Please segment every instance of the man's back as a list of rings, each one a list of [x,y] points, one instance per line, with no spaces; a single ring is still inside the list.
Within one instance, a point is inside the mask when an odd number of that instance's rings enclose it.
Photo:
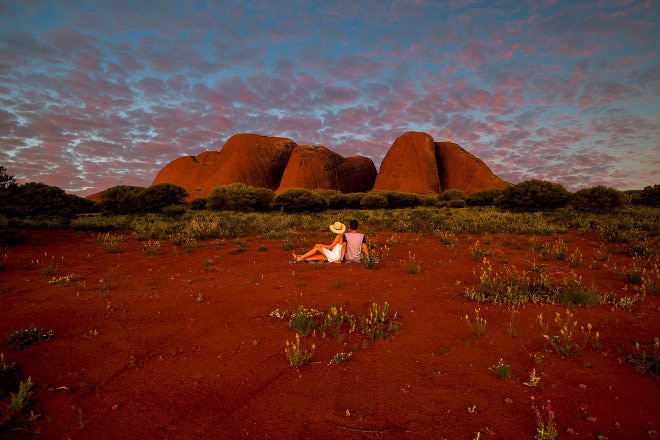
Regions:
[[[365,241],[364,238],[364,234],[359,233],[355,232],[348,232],[344,234],[344,238],[346,245],[345,260],[348,262],[361,262],[361,257],[362,245]]]

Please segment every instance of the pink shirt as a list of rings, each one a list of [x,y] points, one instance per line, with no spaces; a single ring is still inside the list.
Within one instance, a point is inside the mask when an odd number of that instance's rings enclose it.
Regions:
[[[357,262],[361,261],[362,244],[367,242],[364,234],[358,233],[349,232],[344,234],[344,237],[343,241],[347,243],[345,254],[345,260],[348,262]]]

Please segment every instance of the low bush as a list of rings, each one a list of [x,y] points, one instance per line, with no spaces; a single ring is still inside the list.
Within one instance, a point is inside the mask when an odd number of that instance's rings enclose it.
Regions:
[[[521,212],[548,211],[567,206],[571,194],[560,184],[534,179],[533,180],[525,181],[507,188],[502,193],[493,203],[502,209]]]
[[[286,212],[318,212],[327,208],[328,204],[327,200],[316,193],[312,191],[304,189],[297,189],[289,189],[274,197],[271,204],[274,209],[280,209]]]
[[[465,200],[467,199],[467,196],[463,191],[455,189],[450,189],[445,191],[438,196],[438,200],[441,201],[447,201],[456,199]]]
[[[647,186],[640,192],[639,196],[639,200],[640,204],[651,206],[660,206],[660,183],[652,186]]]
[[[596,187],[586,188],[578,191],[571,196],[570,203],[573,208],[578,211],[582,211],[600,213],[617,209],[623,206],[625,201],[623,193],[615,189],[603,186],[594,186]]]
[[[138,193],[137,200],[139,212],[164,212],[168,208],[182,205],[185,203],[185,199],[188,195],[186,190],[180,186],[168,183],[161,183],[143,189]],[[171,208],[170,213],[174,212]],[[185,212],[185,208],[182,210]]]
[[[488,189],[486,190],[478,191],[471,194],[467,197],[466,202],[468,206],[491,206],[494,204],[494,200],[502,194],[503,190],[499,189]]]
[[[381,209],[389,207],[389,203],[387,198],[385,195],[378,193],[368,193],[361,199],[360,203],[360,207],[364,209]]]
[[[206,208],[213,210],[228,210],[245,212],[268,211],[275,196],[273,191],[266,188],[256,188],[240,183],[233,184],[214,188],[207,199]]]
[[[416,206],[421,203],[421,199],[418,195],[411,193],[406,192],[384,191],[382,192],[374,192],[374,194],[381,194],[386,197],[388,203],[388,207],[392,209],[405,208],[411,208]]]
[[[207,209],[207,199],[205,198],[196,198],[191,201],[189,205],[191,210],[200,211],[198,210],[203,210]]]

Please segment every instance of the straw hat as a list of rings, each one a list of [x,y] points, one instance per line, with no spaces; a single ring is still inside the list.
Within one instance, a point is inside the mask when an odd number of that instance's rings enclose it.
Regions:
[[[345,232],[346,228],[346,227],[343,223],[339,222],[335,222],[334,224],[330,225],[330,230],[334,233],[338,234],[342,234]]]

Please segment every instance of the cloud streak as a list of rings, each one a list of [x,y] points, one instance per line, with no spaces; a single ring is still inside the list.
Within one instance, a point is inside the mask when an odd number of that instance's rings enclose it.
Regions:
[[[167,0],[154,7],[145,1],[82,2],[45,0],[32,2],[7,2],[0,6],[0,163],[20,180],[44,182],[84,196],[118,184],[148,185],[162,166],[180,156],[220,149],[228,137],[239,132],[288,137],[298,143],[323,145],[343,155],[365,154],[378,165],[397,136],[409,130],[428,132],[437,141],[452,140],[485,161],[497,175],[513,183],[532,178],[553,180],[572,190],[602,184],[623,190],[656,184],[660,164],[660,13],[650,1],[628,0],[516,2],[505,0],[469,2],[402,1],[307,3],[290,0],[278,3],[228,1],[217,7],[208,2]]]

